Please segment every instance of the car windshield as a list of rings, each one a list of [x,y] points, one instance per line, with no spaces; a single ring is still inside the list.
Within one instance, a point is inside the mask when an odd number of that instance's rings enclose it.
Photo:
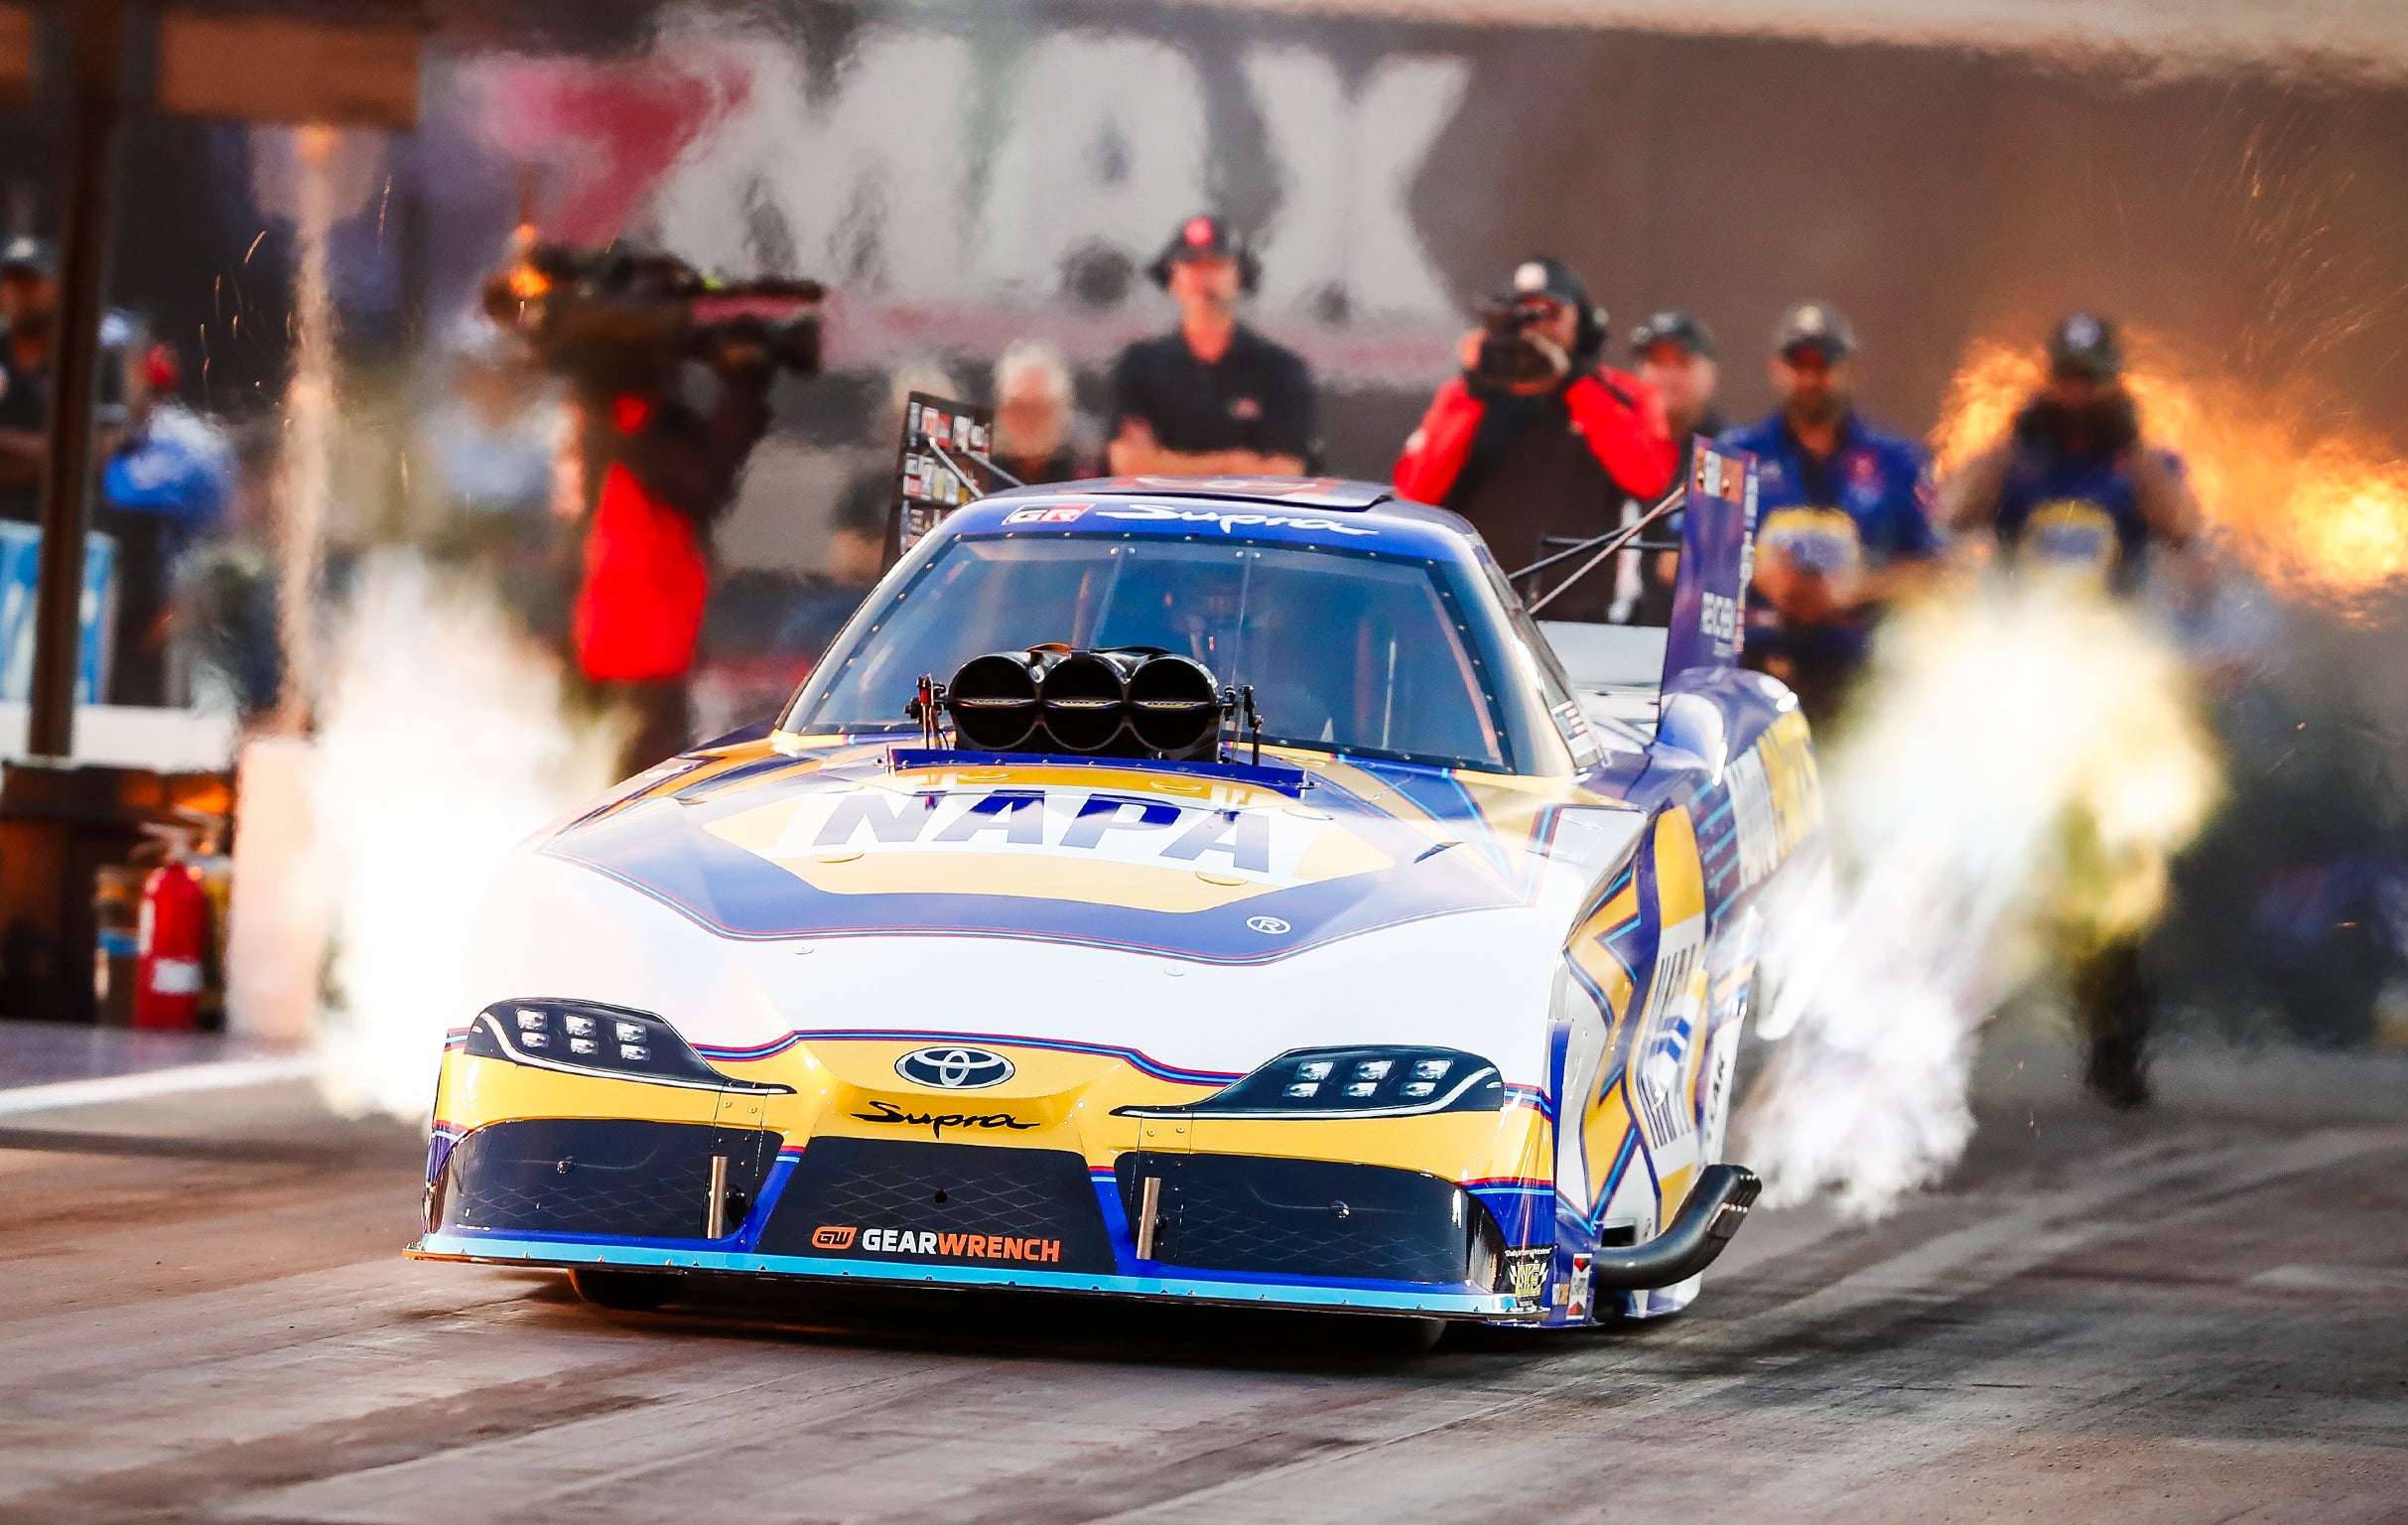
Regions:
[[[1373,553],[1234,541],[1080,535],[1038,537],[961,537],[945,543],[913,579],[858,618],[801,694],[785,724],[789,731],[894,730],[906,726],[905,707],[923,673],[943,681],[972,656],[1056,641],[1080,647],[1154,646],[1192,657],[1229,685],[1252,685],[1267,742],[1499,770],[1511,766],[1489,675],[1454,595],[1433,564]]]

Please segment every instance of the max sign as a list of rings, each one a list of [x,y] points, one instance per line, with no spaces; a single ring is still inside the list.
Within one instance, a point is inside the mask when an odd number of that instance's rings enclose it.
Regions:
[[[1216,141],[1207,85],[1193,53],[1137,31],[1061,29],[1012,50],[935,27],[869,25],[830,56],[769,20],[663,40],[633,64],[515,61],[473,66],[485,134],[520,156],[550,158],[570,183],[562,219],[571,235],[601,237],[648,224],[698,265],[731,273],[813,271],[882,302],[1054,301],[1077,260],[1110,249],[1140,268],[1179,219],[1217,202],[1218,175],[1234,146]],[[1263,44],[1239,55],[1237,69],[1278,202],[1260,237],[1263,304],[1309,314],[1335,298],[1356,321],[1446,321],[1454,306],[1407,208],[1414,179],[1463,98],[1471,67],[1446,55],[1390,56],[1357,73],[1311,48]]]

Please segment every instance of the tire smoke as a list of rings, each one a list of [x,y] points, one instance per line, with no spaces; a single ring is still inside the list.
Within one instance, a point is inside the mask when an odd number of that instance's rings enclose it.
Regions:
[[[1739,1118],[1744,1158],[1768,1177],[1767,1201],[1795,1203],[1827,1191],[1851,1217],[1881,1217],[1907,1193],[1933,1182],[1958,1158],[1973,1128],[1966,1090],[1975,1032],[2009,994],[2046,967],[2146,927],[2164,901],[2168,859],[2200,829],[2218,791],[2219,764],[2186,666],[2144,615],[2075,583],[1992,579],[1901,611],[1884,629],[1848,731],[1823,758],[1822,776],[1835,889],[1822,913],[1799,918],[1766,955],[1784,978],[1759,1033],[1777,1043]]]
[[[460,981],[484,882],[507,851],[532,831],[592,798],[609,784],[620,739],[612,726],[565,721],[560,665],[525,636],[482,584],[439,575],[413,555],[382,555],[362,569],[333,654],[312,774],[312,803],[333,900],[329,1002],[322,1030],[322,1088],[338,1110],[424,1121],[447,1031],[466,1024]]]

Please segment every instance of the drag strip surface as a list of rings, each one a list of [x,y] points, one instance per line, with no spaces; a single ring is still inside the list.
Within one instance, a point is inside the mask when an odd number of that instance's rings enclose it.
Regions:
[[[606,1314],[578,1304],[555,1275],[400,1261],[417,1209],[418,1141],[228,1093],[185,1100],[151,1143],[119,1117],[59,1114],[55,1132],[13,1127],[0,1150],[0,1520],[517,1521],[1383,1521],[1479,1517],[1856,1521],[1892,1519],[2382,1520],[2408,1513],[2408,1127],[2314,1128],[2034,1113],[1989,1126],[1951,1187],[1869,1231],[1764,1214],[1688,1317],[1635,1332],[1551,1337],[1473,1330],[1420,1357],[1380,1356],[1321,1320],[986,1297],[893,1294],[791,1300],[766,1313]]]

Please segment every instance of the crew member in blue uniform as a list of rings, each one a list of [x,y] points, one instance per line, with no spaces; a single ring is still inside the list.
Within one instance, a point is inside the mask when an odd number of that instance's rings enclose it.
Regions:
[[[1829,717],[1866,656],[1874,624],[1885,606],[1934,567],[1943,549],[1931,518],[1932,483],[1929,457],[1918,443],[1880,428],[1854,411],[1852,389],[1856,339],[1845,317],[1825,303],[1807,303],[1791,310],[1776,332],[1770,372],[1783,406],[1767,420],[1724,433],[1719,443],[1759,458],[1759,522],[1745,650],[1747,664],[1781,678],[1798,693],[1802,707],[1817,722]]]
[[[2060,324],[2049,340],[2049,380],[2018,414],[2008,435],[1972,458],[1946,484],[1941,500],[1942,519],[1959,530],[1994,532],[2002,560],[2015,564],[2039,562],[2095,573],[2110,591],[2127,595],[2140,587],[2154,551],[2186,548],[2199,532],[2200,512],[2180,457],[2145,440],[2138,406],[2122,382],[2122,349],[2112,324],[2090,313],[2076,313]]]
[[[1994,532],[2002,562],[2020,569],[2044,566],[2097,579],[2103,589],[2127,597],[2142,586],[2155,555],[2186,548],[2199,533],[2200,510],[2179,456],[2147,441],[2139,409],[2122,381],[2123,353],[2112,324],[2091,313],[2076,313],[2060,324],[2048,342],[2049,380],[2016,416],[2007,436],[1979,453],[1953,474],[1940,494],[1943,520],[1959,530]],[[2085,1081],[2095,1094],[2119,1108],[2139,1107],[2149,1100],[2145,1050],[2157,1004],[2138,936],[2074,951],[2069,981],[2086,1040]]]

